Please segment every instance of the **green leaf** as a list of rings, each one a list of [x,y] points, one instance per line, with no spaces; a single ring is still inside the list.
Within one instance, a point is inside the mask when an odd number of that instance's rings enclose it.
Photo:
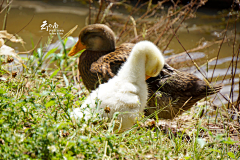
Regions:
[[[65,128],[66,126],[70,126],[71,124],[72,123],[62,122],[60,124],[59,122],[56,126],[56,129],[60,130],[61,129]]]
[[[41,97],[50,95],[51,92],[49,91],[42,91],[40,94]]]
[[[224,140],[220,142],[226,144],[234,144],[238,142],[236,141],[231,140],[231,138],[228,138],[228,140]]]
[[[235,157],[234,153],[230,152],[227,153],[230,158],[235,158]]]
[[[57,50],[57,48],[52,48],[54,49],[49,50],[45,55],[43,60],[47,59],[49,56]]]
[[[225,135],[226,134],[220,134],[216,135],[216,140],[222,140]]]
[[[113,144],[111,143],[109,139],[108,140],[108,144],[113,151]]]
[[[73,146],[76,146],[76,142],[74,141],[68,141],[68,143],[67,147],[70,148]]]
[[[115,121],[112,121],[112,123],[109,129],[110,132],[113,131],[113,130],[115,126]]]
[[[187,160],[191,158],[189,155],[188,157],[183,157]]]
[[[210,152],[214,152],[221,153],[221,151],[219,150],[213,149],[209,149],[206,151]]]
[[[0,121],[0,123],[1,125],[4,121],[2,118]]]
[[[80,136],[78,137],[82,140],[87,140],[89,138],[86,136]]]
[[[42,97],[41,96],[39,93],[33,92],[29,92],[30,95],[34,95],[38,97]]]
[[[119,113],[120,112],[115,112],[113,115],[113,119],[116,119],[118,117]]]
[[[59,71],[60,71],[60,67],[59,69],[55,70],[50,77],[51,80],[54,76],[56,76]]]
[[[0,89],[0,94],[2,94],[6,93],[6,90],[5,90],[1,88]]]
[[[63,42],[66,46],[66,44],[68,40],[68,38],[66,38]]]
[[[54,105],[56,102],[53,100],[49,101],[48,101],[45,106],[47,107],[45,108],[47,108]]]

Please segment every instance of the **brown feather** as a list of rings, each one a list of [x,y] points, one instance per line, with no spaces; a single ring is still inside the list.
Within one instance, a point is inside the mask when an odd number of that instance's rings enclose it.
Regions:
[[[147,80],[149,87],[149,91],[151,96],[148,102],[148,107],[146,111],[145,115],[148,116],[156,111],[162,111],[158,113],[158,117],[166,119],[172,119],[178,115],[189,109],[198,101],[205,97],[219,92],[223,85],[217,85],[211,88],[205,82],[194,75],[185,72],[181,72],[165,64],[164,68],[161,72],[157,77],[152,77]]]
[[[98,77],[98,74],[90,71],[90,68],[93,62],[97,61],[101,56],[108,53],[109,52],[102,52],[85,50],[81,55],[79,58],[79,62],[78,66],[80,75],[84,84],[88,90],[93,90],[98,87],[98,85],[102,83],[102,79],[100,78],[104,78],[100,75]],[[105,82],[109,79],[105,79],[103,81]]]
[[[91,68],[91,72],[101,74],[104,78],[106,75],[107,74],[112,76],[112,77],[117,74],[118,70],[122,64],[123,63],[126,61],[134,45],[135,44],[129,43],[124,43],[117,47],[115,51],[108,53],[108,54],[101,57],[95,62],[92,63]]]

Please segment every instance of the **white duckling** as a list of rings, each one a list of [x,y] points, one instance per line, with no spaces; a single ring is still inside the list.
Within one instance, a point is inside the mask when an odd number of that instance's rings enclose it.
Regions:
[[[139,113],[143,112],[147,102],[148,95],[147,84],[145,80],[150,77],[154,77],[158,75],[162,69],[164,64],[164,58],[161,52],[156,45],[151,42],[147,41],[141,41],[134,46],[127,61],[123,65],[116,76],[111,79],[106,83],[99,85],[99,87],[90,94],[81,107],[82,108],[86,108],[88,104],[92,109],[96,109],[96,99],[100,99],[100,104],[99,108],[102,108],[101,112],[102,116],[112,118],[115,112],[120,112],[118,119],[122,122],[121,126],[121,130],[125,130],[130,128],[134,125],[136,117],[139,117]],[[73,109],[73,115],[76,117],[82,118],[83,114],[80,108]],[[102,110],[106,107],[110,108],[110,113],[106,113]],[[91,114],[86,114],[85,109],[84,113],[87,115],[85,118],[89,119]]]

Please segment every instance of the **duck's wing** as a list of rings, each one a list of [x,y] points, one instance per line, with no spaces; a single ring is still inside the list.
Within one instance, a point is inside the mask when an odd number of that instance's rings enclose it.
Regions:
[[[196,95],[197,97],[209,95],[216,93],[221,89],[222,85],[216,85],[212,87],[208,86],[205,81],[198,78],[198,77],[193,74],[188,73],[179,71],[178,70],[173,68],[166,63],[165,63],[163,68],[159,75],[156,77],[152,77],[147,80],[147,81],[151,88],[152,89],[156,91],[160,89],[161,91],[173,94],[174,95],[191,96],[195,97]]]
[[[96,73],[101,77],[107,81],[110,78],[116,75],[120,67],[127,59],[134,45],[135,44],[129,43],[123,43],[114,50],[116,51],[110,52],[110,53],[99,58],[96,62],[92,63],[90,71],[94,73]]]
[[[185,72],[181,72],[177,70],[166,64],[165,64],[163,69],[160,74],[156,77],[152,77],[147,80],[149,87],[149,91],[151,96],[148,102],[149,107],[147,115],[151,114],[158,110],[159,110],[158,117],[160,118],[171,119],[187,110],[192,107],[195,103],[205,97],[216,93],[220,91],[222,87],[222,84],[216,85],[212,87],[208,86],[205,82],[194,75]]]

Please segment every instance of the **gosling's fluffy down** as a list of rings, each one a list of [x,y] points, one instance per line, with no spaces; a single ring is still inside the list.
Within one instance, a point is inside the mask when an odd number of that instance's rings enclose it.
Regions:
[[[85,101],[81,107],[82,108],[86,108],[88,104],[92,108],[96,108],[96,99],[100,99],[100,108],[102,108],[101,112],[102,116],[112,118],[115,112],[120,112],[118,118],[122,123],[121,130],[125,130],[130,128],[134,125],[136,117],[139,117],[139,113],[143,112],[147,102],[148,92],[147,88],[147,84],[144,77],[148,76],[153,77],[158,75],[162,69],[164,64],[164,58],[160,50],[152,43],[148,41],[141,41],[134,46],[127,61],[123,65],[116,76],[108,81],[108,82],[100,85],[97,89],[93,91]],[[81,118],[83,114],[80,108],[75,108],[73,114]],[[110,107],[110,113],[106,113],[102,110],[106,107]],[[88,120],[90,114],[86,113]]]

